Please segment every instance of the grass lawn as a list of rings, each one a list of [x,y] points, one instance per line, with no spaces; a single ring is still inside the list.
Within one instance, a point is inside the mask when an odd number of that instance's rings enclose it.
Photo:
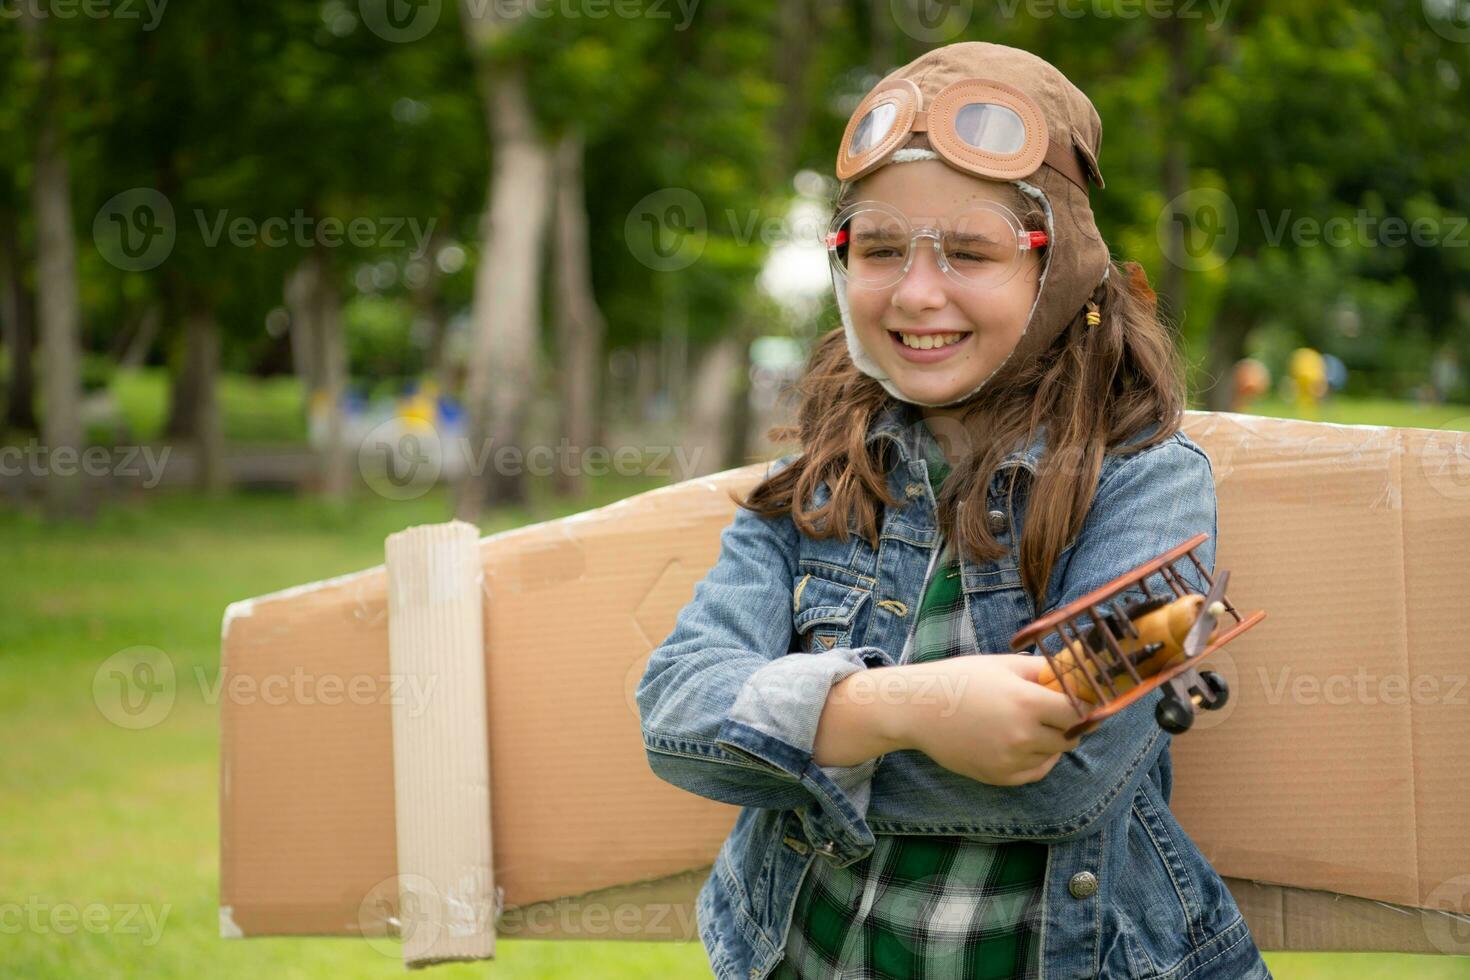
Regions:
[[[438,493],[397,503],[364,494],[342,511],[286,495],[234,495],[212,500],[158,493],[104,508],[94,525],[46,526],[29,514],[0,510],[6,577],[0,593],[0,741],[7,749],[0,787],[0,977],[402,977],[402,963],[365,942],[348,939],[220,940],[217,908],[217,713],[194,678],[197,667],[211,683],[217,676],[221,612],[233,600],[378,564],[385,534],[411,524],[444,520],[447,498]],[[557,942],[501,939],[495,961],[436,967],[431,976],[651,978],[709,977],[704,951],[698,943]],[[163,722],[144,731],[126,731],[106,721],[93,701],[93,678],[102,660],[139,644],[164,650],[180,678],[175,706]],[[1267,954],[1281,980],[1470,978],[1470,958],[1345,955]],[[551,500],[540,487],[528,508],[494,513],[482,526],[486,532],[593,507],[655,485],[655,481],[609,478],[595,483],[585,500]]]
[[[1429,405],[1380,399],[1349,399],[1335,398],[1325,402],[1312,412],[1301,412],[1294,403],[1272,398],[1259,400],[1250,406],[1250,414],[1284,418],[1302,418],[1331,423],[1423,428],[1443,428],[1453,430],[1470,430],[1470,405],[1445,404]]]

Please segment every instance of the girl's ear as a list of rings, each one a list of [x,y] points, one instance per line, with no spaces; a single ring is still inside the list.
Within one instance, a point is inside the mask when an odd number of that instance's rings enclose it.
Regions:
[[[1105,189],[1105,183],[1096,159],[1090,148],[1075,129],[1071,133],[1074,148],[1081,161],[1089,182],[1094,184],[1100,189]]]

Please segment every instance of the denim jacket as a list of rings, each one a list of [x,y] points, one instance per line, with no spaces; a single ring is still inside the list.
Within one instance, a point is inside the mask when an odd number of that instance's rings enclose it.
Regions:
[[[885,509],[877,550],[858,534],[816,541],[801,533],[789,518],[765,519],[742,507],[722,533],[720,554],[646,667],[636,692],[647,759],[657,776],[698,795],[743,807],[695,901],[699,934],[718,980],[764,978],[782,957],[796,895],[813,860],[852,864],[872,851],[875,833],[964,835],[992,841],[1029,840],[1048,842],[1041,931],[1042,980],[1222,978],[1252,980],[1271,977],[1231,893],[1171,813],[1170,736],[1155,723],[1156,689],[1085,736],[1042,779],[1022,786],[992,786],[947,770],[916,749],[896,751],[854,766],[821,766],[812,761],[814,737],[830,686],[855,671],[897,665],[914,622],[936,536],[935,499],[922,446],[933,437],[915,409],[896,402],[873,425],[866,438],[893,440],[889,488],[905,506]],[[1034,619],[1101,586],[1203,530],[1211,536],[1195,553],[1206,568],[1213,568],[1217,504],[1210,460],[1182,431],[1138,453],[1106,455],[1085,525],[1056,561],[1041,611],[1022,586],[1017,560],[1028,485],[1044,450],[1045,431],[1006,458],[988,488],[991,528],[1010,553],[991,563],[962,562],[962,585],[979,652],[1010,652],[1010,637]],[[1176,566],[1199,593],[1208,590],[1188,561]],[[822,504],[830,489],[820,483],[814,504]],[[1144,594],[1130,588],[1123,602]]]

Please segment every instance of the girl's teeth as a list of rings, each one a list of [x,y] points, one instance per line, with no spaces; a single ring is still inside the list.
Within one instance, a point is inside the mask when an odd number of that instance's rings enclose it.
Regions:
[[[908,347],[926,350],[957,342],[963,338],[963,333],[952,333],[936,335],[919,335],[900,333],[901,340]]]

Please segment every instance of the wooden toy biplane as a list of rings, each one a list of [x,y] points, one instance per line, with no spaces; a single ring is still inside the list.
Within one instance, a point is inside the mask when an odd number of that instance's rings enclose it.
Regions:
[[[1159,727],[1176,735],[1191,728],[1197,709],[1215,710],[1227,703],[1229,686],[1215,671],[1197,670],[1197,663],[1265,618],[1264,610],[1242,617],[1226,596],[1228,569],[1211,576],[1193,552],[1209,535],[1201,533],[1090,593],[1029,624],[1011,638],[1013,651],[1035,645],[1047,661],[1038,679],[1043,685],[1067,695],[1081,720],[1066,731],[1068,739],[1083,734],[1159,686],[1165,691],[1155,710]],[[1203,596],[1190,590],[1174,563],[1186,558],[1191,561],[1210,590]],[[1141,588],[1145,596],[1122,608],[1117,597],[1131,588]],[[1040,640],[1052,633],[1062,642],[1058,652],[1050,652]],[[1234,619],[1221,631],[1217,625],[1227,612]],[[1162,580],[1163,590],[1151,586],[1150,578]]]

